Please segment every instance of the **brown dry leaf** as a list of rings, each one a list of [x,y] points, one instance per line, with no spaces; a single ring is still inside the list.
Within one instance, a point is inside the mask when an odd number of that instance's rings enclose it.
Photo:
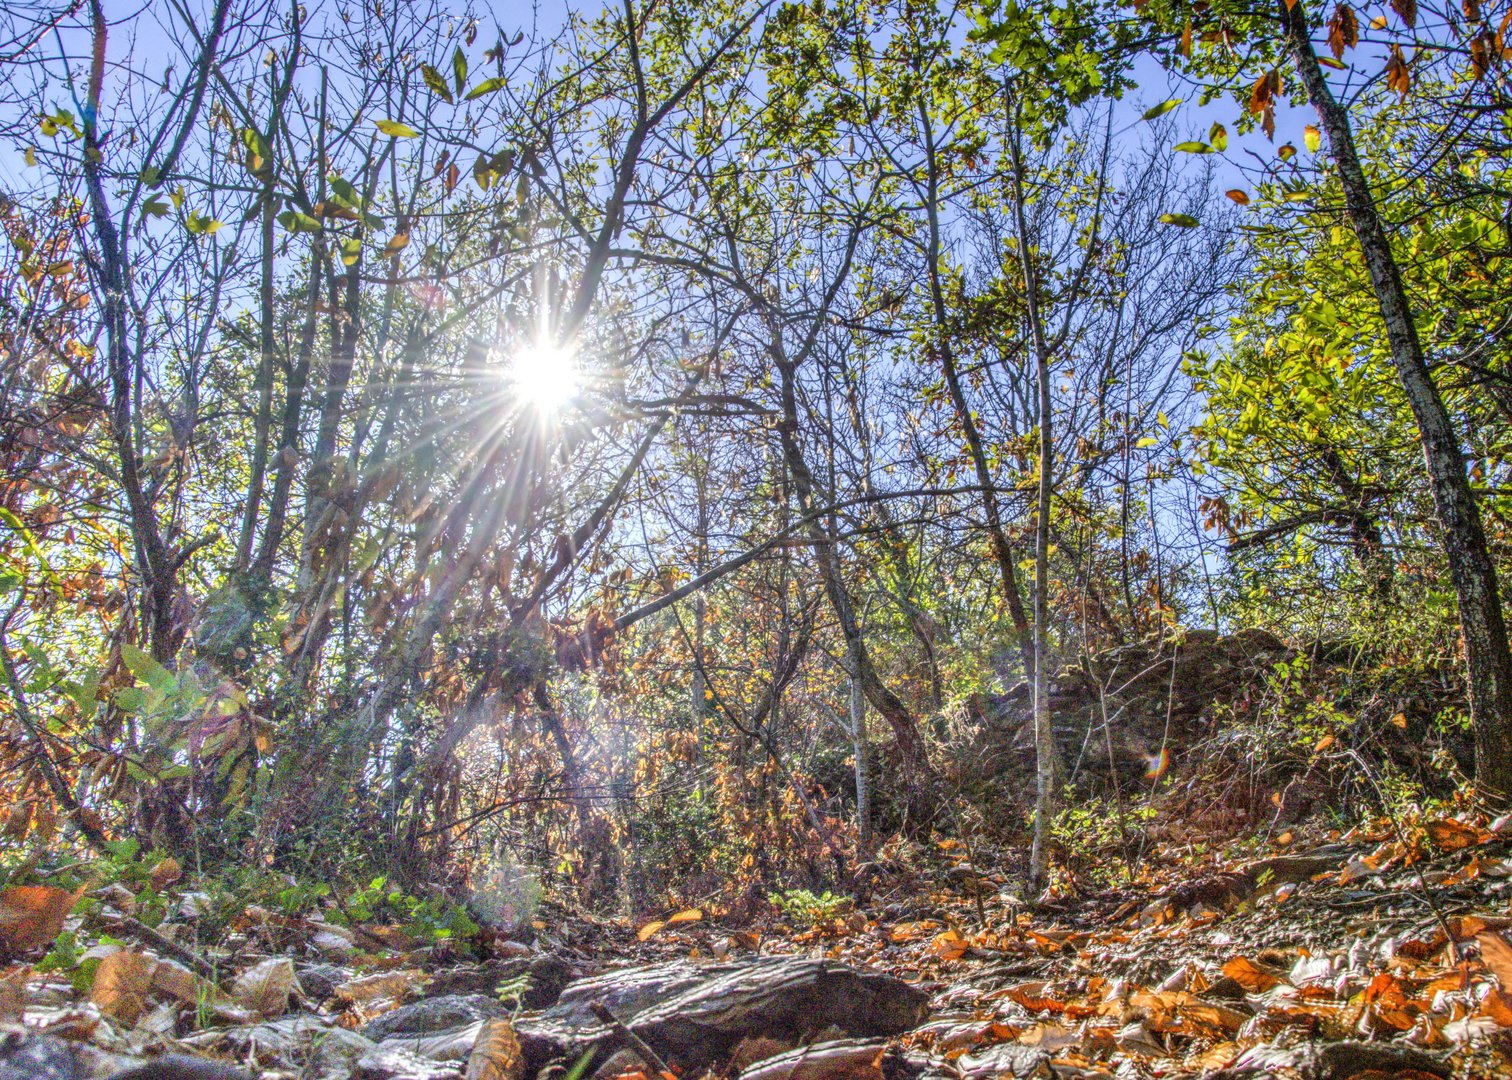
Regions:
[[[195,1004],[199,1002],[201,991],[201,981],[188,967],[173,961],[163,960],[158,963],[152,979],[152,987],[184,1003]]]
[[[666,925],[670,926],[699,921],[703,920],[703,913],[701,909],[694,908],[681,911],[673,915],[666,920]]]
[[[1272,988],[1283,980],[1246,958],[1237,957],[1225,963],[1222,969],[1223,974],[1233,979],[1250,992],[1263,992]]]
[[[938,957],[944,960],[957,960],[966,953],[970,947],[968,942],[953,928],[937,936],[931,944],[930,951]]]
[[[89,998],[101,1011],[128,1026],[135,1025],[145,1008],[158,962],[154,959],[128,949],[120,949],[101,960],[96,970]]]
[[[30,969],[25,967],[18,967],[0,974],[0,1023],[9,1022],[21,1022],[23,1018],[25,999],[24,980]]]
[[[467,1061],[463,1080],[520,1080],[524,1073],[524,1059],[520,1042],[510,1022],[503,1019],[493,1019],[485,1022],[478,1032]]]
[[[1482,834],[1480,830],[1451,819],[1442,819],[1426,823],[1425,830],[1436,845],[1445,850],[1459,850],[1482,842]]]
[[[82,885],[74,892],[48,886],[16,886],[0,891],[0,955],[24,953],[51,943],[61,930],[67,917],[87,886]]]
[[[182,875],[182,865],[174,858],[164,858],[154,867],[150,875],[150,881],[155,891],[161,893],[181,879]]]
[[[1498,989],[1493,988],[1482,1001],[1479,1009],[1480,1013],[1493,1019],[1502,1027],[1512,1027],[1512,996]]]
[[[287,1012],[290,997],[298,985],[292,960],[287,957],[274,957],[262,961],[238,976],[232,987],[232,997],[239,1004],[256,1011],[265,1017],[275,1017]]]
[[[665,921],[655,920],[644,925],[636,932],[637,940],[642,942],[646,941],[666,925]]]
[[[1476,934],[1476,940],[1480,946],[1482,958],[1486,965],[1497,977],[1504,990],[1512,990],[1512,947],[1502,935],[1492,930],[1486,930]]]
[[[424,973],[417,969],[399,969],[354,979],[335,987],[334,996],[341,1000],[354,1003],[368,1002],[382,998],[397,998],[410,988],[419,985]]]

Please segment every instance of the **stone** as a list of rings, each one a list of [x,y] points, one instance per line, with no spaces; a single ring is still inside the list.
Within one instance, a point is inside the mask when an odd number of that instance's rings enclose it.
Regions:
[[[665,1058],[694,1068],[715,1061],[748,1035],[802,1041],[828,1029],[848,1038],[883,1038],[913,1029],[928,1015],[927,994],[895,977],[826,960],[768,956],[712,965],[683,960],[611,972],[569,985],[557,1005],[537,1017],[521,1017],[516,1024],[531,1068],[608,1042],[611,1033],[593,1017],[590,1004],[601,1003]]]
[[[262,1067],[293,1069],[305,1080],[348,1080],[360,1057],[376,1048],[376,1043],[355,1032],[331,1024],[310,1015],[298,1015],[270,1022],[202,1033],[180,1041],[197,1049],[210,1050],[244,1060],[250,1055]]]
[[[573,980],[581,977],[581,972],[573,965],[559,956],[549,953],[527,959],[497,959],[440,970],[431,977],[429,988],[431,994],[482,994],[492,997],[499,984],[524,976],[528,976],[529,986],[521,1000],[521,1007],[527,1010],[547,1009],[556,1004],[566,986]]]
[[[336,987],[352,979],[355,973],[350,969],[331,964],[318,963],[298,966],[297,973],[299,982],[307,998],[315,1002],[323,1001],[333,995]]]
[[[425,1034],[463,1027],[485,1020],[505,1015],[507,1011],[498,999],[482,994],[436,996],[398,1007],[381,1015],[360,1030],[364,1036],[379,1043],[394,1036]]]
[[[462,1073],[458,1066],[436,1062],[406,1050],[380,1046],[371,1050],[358,1061],[351,1080],[461,1080]]]

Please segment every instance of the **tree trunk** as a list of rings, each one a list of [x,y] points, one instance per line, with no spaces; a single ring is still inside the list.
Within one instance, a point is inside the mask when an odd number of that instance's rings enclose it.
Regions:
[[[1456,594],[1468,673],[1470,713],[1475,744],[1477,786],[1489,797],[1504,802],[1512,792],[1512,664],[1498,584],[1478,508],[1465,471],[1461,447],[1450,416],[1429,371],[1402,278],[1356,150],[1347,109],[1334,96],[1318,62],[1302,4],[1280,4],[1279,13],[1302,82],[1319,115],[1338,172],[1350,222],[1356,234],[1385,325],[1393,365],[1416,420],[1450,574]]]
[[[1034,741],[1036,756],[1036,800],[1029,884],[1038,891],[1048,882],[1048,834],[1055,798],[1055,753],[1050,711],[1046,662],[1048,651],[1048,564],[1054,457],[1050,350],[1039,304],[1037,276],[1029,240],[1025,205],[1023,164],[1016,118],[1009,140],[1012,169],[1012,201],[1018,252],[1022,268],[1027,317],[1035,356],[1039,409],[1038,492],[1035,528],[1033,674]]]

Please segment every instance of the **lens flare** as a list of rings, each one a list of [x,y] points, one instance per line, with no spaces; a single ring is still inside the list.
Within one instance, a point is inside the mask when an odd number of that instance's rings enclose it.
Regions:
[[[553,345],[537,344],[528,347],[513,357],[508,366],[507,377],[514,392],[523,402],[544,413],[554,413],[566,406],[580,389],[580,374],[573,350]]]

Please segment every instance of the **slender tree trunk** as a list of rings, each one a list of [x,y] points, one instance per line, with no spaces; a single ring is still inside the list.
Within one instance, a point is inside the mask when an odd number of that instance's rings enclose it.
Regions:
[[[1048,882],[1048,832],[1055,799],[1055,750],[1049,702],[1047,665],[1048,645],[1048,574],[1054,458],[1050,350],[1039,304],[1038,283],[1025,209],[1024,170],[1016,115],[1009,138],[1013,215],[1024,285],[1026,313],[1035,355],[1039,417],[1037,517],[1035,522],[1033,674],[1034,741],[1036,754],[1036,791],[1034,827],[1030,866],[1030,883],[1037,891]]]
[[[1432,378],[1400,272],[1356,150],[1347,109],[1334,96],[1316,57],[1303,5],[1298,1],[1289,9],[1283,1],[1278,9],[1302,82],[1319,115],[1338,173],[1349,219],[1357,237],[1385,325],[1393,365],[1416,420],[1450,574],[1456,594],[1468,674],[1470,714],[1475,743],[1477,784],[1486,795],[1504,802],[1512,793],[1512,659],[1496,574],[1452,419]]]
[[[1027,675],[1032,676],[1037,669],[1034,642],[1017,579],[1016,558],[1008,538],[982,438],[964,392],[949,335],[947,313],[941,277],[941,235],[938,207],[938,172],[932,126],[926,104],[920,101],[919,113],[924,132],[927,163],[925,203],[929,231],[926,260],[936,339],[936,351],[940,359],[947,389],[964,436],[982,494],[983,505],[991,548],[1001,577],[1004,596]]]
[[[860,680],[855,673],[855,660],[852,656],[852,674],[850,680],[850,699],[849,720],[854,762],[854,771],[856,790],[858,830],[858,857],[863,860],[869,857],[872,845],[871,806],[868,753],[869,749],[866,727],[865,711],[866,703]]]

